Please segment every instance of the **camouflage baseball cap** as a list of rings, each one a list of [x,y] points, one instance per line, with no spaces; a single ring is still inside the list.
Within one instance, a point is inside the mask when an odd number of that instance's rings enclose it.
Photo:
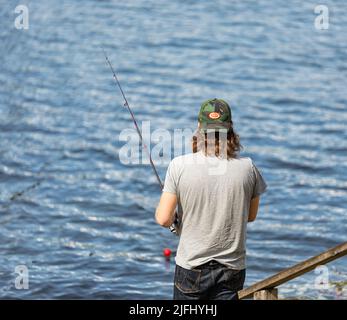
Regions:
[[[211,99],[204,101],[201,105],[200,111],[199,113],[198,120],[200,124],[200,128],[204,133],[209,129],[219,130],[222,129],[229,129],[231,126],[231,110],[227,102],[221,99],[214,98],[216,99]]]

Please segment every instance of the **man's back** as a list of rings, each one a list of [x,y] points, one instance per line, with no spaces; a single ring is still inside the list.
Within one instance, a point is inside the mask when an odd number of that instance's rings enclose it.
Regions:
[[[172,160],[167,171],[163,192],[156,210],[155,216],[157,223],[172,230],[179,230],[180,240],[176,256],[176,264],[174,282],[174,300],[238,299],[237,292],[243,288],[246,270],[245,260],[246,224],[256,219],[260,199],[259,195],[265,191],[266,185],[261,175],[250,158],[239,158],[239,152],[241,148],[240,139],[233,127],[231,108],[225,100],[215,98],[204,101],[201,105],[198,117],[198,127],[192,138],[192,154],[181,156]],[[174,219],[177,205],[179,209],[178,219]]]
[[[263,192],[266,186],[259,173],[250,158],[221,159],[216,157],[207,157],[201,151],[175,158],[170,164],[165,181],[164,192],[170,192],[176,194],[182,210],[180,237],[180,241],[177,252],[176,263],[183,268],[192,269],[209,261],[214,260],[236,270],[245,269],[245,252],[246,230],[250,203],[251,199]]]

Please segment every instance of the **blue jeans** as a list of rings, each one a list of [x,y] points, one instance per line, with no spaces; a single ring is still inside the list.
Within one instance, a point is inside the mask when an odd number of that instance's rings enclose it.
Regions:
[[[188,270],[176,265],[174,281],[174,293],[173,300],[238,300],[237,292],[242,289],[244,284],[246,271],[245,269],[241,270],[233,270],[215,261],[210,262],[190,270]]]

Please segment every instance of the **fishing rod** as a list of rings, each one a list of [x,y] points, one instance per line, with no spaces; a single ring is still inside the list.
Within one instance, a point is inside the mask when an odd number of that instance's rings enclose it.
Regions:
[[[163,188],[163,184],[160,178],[156,168],[154,164],[150,153],[144,141],[140,130],[134,115],[130,107],[126,97],[123,91],[117,76],[113,67],[105,51],[106,50],[103,50],[105,57],[106,60],[113,74],[113,77],[116,82],[125,102],[124,105],[128,110],[130,114],[138,134],[140,138],[141,143],[149,159],[152,168],[157,180],[159,185],[160,185],[161,191]]]
[[[157,170],[152,159],[151,154],[147,147],[146,143],[144,141],[140,130],[137,122],[130,106],[122,88],[115,71],[104,49],[102,49],[107,63],[109,66],[114,78],[116,87],[118,87],[122,95],[125,102],[124,105],[128,110],[130,114],[137,132],[139,136],[141,144],[147,155],[149,159],[150,163],[159,185],[162,192],[164,186],[160,178]],[[175,221],[169,228],[170,231],[176,234],[177,234],[176,226],[178,225],[177,213],[175,213]]]

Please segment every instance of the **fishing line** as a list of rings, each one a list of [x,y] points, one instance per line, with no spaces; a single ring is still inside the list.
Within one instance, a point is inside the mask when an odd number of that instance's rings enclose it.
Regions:
[[[27,187],[19,191],[15,192],[9,197],[7,201],[8,203],[4,205],[1,206],[0,209],[4,210],[5,209],[9,208],[10,204],[27,193],[32,190],[36,188],[41,185],[41,183],[47,178],[41,178],[41,179],[33,183]],[[64,157],[65,159],[65,154],[57,159],[49,161],[43,164],[38,172],[38,176],[41,175],[45,168],[54,162],[62,160]]]

